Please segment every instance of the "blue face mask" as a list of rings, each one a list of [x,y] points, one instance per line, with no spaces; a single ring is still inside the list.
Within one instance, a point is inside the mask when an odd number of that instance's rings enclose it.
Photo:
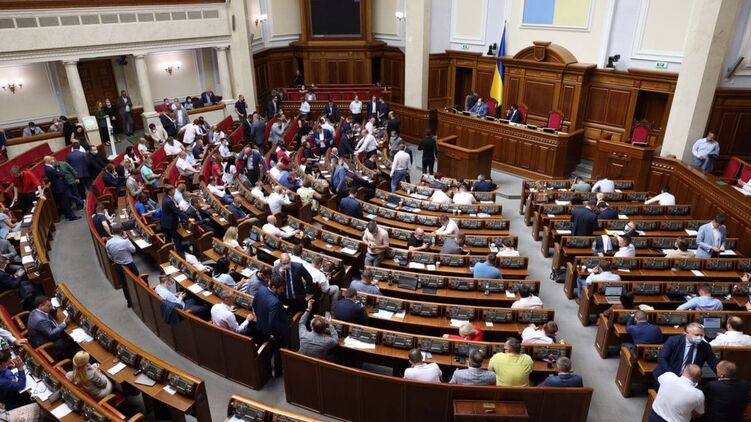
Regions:
[[[689,336],[689,342],[694,345],[696,345],[700,344],[703,340],[703,336],[698,335],[696,336]]]

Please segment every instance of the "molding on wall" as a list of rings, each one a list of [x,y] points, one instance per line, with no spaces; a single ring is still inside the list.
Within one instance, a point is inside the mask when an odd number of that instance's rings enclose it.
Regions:
[[[641,0],[641,5],[637,22],[636,29],[633,40],[631,59],[654,61],[664,61],[672,63],[682,63],[683,55],[683,51],[685,48],[688,32],[688,30],[684,38],[684,48],[679,51],[667,51],[646,49],[642,48],[642,43],[646,28],[647,16],[651,0]]]
[[[452,0],[451,8],[450,39],[449,38],[450,43],[463,44],[480,45],[485,46],[485,40],[487,21],[488,0],[482,0],[481,10],[483,11],[483,15],[480,21],[480,37],[471,37],[461,36],[456,34],[456,29],[458,14],[456,11],[460,8],[459,0]]]

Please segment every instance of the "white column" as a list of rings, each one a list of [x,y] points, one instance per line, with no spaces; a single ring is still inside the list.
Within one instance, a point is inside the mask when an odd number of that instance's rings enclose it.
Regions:
[[[148,73],[148,68],[145,59],[145,54],[134,54],[135,62],[135,67],[138,81],[139,89],[142,101],[143,109],[144,114],[149,113],[154,113],[155,111]]]
[[[224,99],[228,100],[235,97],[234,93],[232,89],[231,79],[227,54],[227,46],[221,46],[215,48],[216,51],[219,81],[222,90],[221,94]]]
[[[89,111],[84,92],[77,67],[78,60],[72,60],[68,61],[63,61],[72,99],[75,113],[79,121],[82,121],[82,117],[89,116]]]
[[[250,29],[248,16],[250,16],[248,8],[248,2],[242,1],[232,1],[228,3],[228,14],[234,17],[235,27],[231,29],[229,51],[230,55],[231,81],[234,96],[244,95],[248,106],[248,111],[251,112],[256,109],[255,75],[251,51],[252,45],[252,38]]]
[[[405,59],[404,68],[405,72],[404,85],[404,105],[412,107],[426,109],[428,104],[428,73],[430,46],[431,14],[431,0],[407,0],[405,4]]]
[[[688,26],[688,35],[682,63],[672,104],[662,148],[661,155],[674,155],[678,158],[690,162],[691,158],[691,148],[694,141],[704,136],[704,132],[711,109],[712,101],[720,76],[724,59],[735,28],[736,15],[740,10],[741,0],[703,0],[695,2]],[[719,139],[721,149],[723,140]]]

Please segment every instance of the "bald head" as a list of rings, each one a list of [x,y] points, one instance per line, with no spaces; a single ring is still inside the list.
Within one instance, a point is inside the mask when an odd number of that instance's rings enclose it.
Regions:
[[[698,383],[701,379],[701,368],[697,365],[693,364],[689,364],[683,369],[682,375],[687,378],[696,383]]]
[[[290,263],[291,259],[289,254],[285,252],[286,253],[282,253],[280,257],[280,263],[283,265],[287,265]]]
[[[269,215],[267,218],[267,223],[274,225],[276,225],[277,221],[276,217],[273,215]]]
[[[720,378],[724,378],[735,379],[737,372],[737,367],[735,363],[725,360],[723,360],[718,363],[716,368],[717,372],[717,376]]]

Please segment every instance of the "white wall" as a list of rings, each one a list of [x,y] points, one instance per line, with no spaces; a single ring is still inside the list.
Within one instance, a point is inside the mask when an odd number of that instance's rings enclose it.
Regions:
[[[719,85],[728,88],[751,88],[751,2],[747,1],[743,3],[743,7],[738,16],[736,25],[734,27],[735,34],[728,49],[728,53],[723,66],[723,70]],[[744,59],[732,78],[728,79],[725,78],[727,70],[735,65],[740,57],[744,57]]]
[[[400,47],[405,47],[405,27],[409,22],[409,16],[406,21],[397,19],[395,15],[396,11],[405,12],[405,0],[377,0],[372,3],[372,22],[374,39],[386,42],[389,46]]]
[[[261,32],[261,41],[254,40],[253,45],[253,51],[255,52],[270,48],[284,47],[293,41],[299,40],[301,31],[299,0],[248,0],[250,6],[248,10],[250,15],[248,19],[250,23],[251,31],[256,35]],[[257,30],[255,23],[256,15],[262,13],[268,14],[268,19],[264,22],[259,22]]]
[[[17,87],[14,95],[7,89],[0,89],[0,126],[14,126],[24,124],[30,121],[42,121],[49,120],[52,116],[59,115],[60,109],[56,99],[53,83],[45,63],[34,64],[0,67],[0,81],[23,79],[23,87]]]
[[[505,5],[508,0],[470,0],[465,3],[466,0],[433,0],[431,15],[431,38],[430,53],[440,53],[450,49],[475,52],[486,53],[490,44],[499,43],[505,18]],[[506,54],[511,54],[508,49]]]

